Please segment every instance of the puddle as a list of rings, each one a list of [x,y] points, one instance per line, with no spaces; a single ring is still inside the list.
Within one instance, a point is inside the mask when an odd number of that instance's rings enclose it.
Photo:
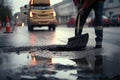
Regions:
[[[77,78],[76,76],[70,76],[70,74],[76,74],[76,70],[74,68],[75,62],[72,61],[68,59],[58,58],[47,58],[34,55],[36,54],[31,54],[27,53],[21,54],[9,53],[11,54],[2,54],[2,56],[0,58],[0,66],[1,64],[0,69],[0,76],[2,80],[7,80],[8,76],[14,79],[15,78],[14,76],[16,75],[20,77],[18,78],[33,78],[29,76],[33,75],[31,76],[38,76],[49,77],[53,78],[51,77],[57,78],[62,80],[63,79],[69,80],[71,79],[73,80]],[[70,66],[74,67],[73,68],[71,71]],[[4,74],[5,72],[5,76]]]
[[[87,58],[83,58],[69,59],[71,58],[67,56],[65,52],[64,55],[61,53],[57,54],[59,53],[53,52],[49,53],[49,51],[43,51],[43,53],[36,52],[32,51],[31,53],[31,50],[28,54],[28,52],[23,52],[19,54],[13,53],[11,53],[1,54],[0,59],[0,79],[3,80],[111,80],[102,72],[104,72],[103,65],[106,65],[104,61],[106,59],[101,55],[89,55],[85,57]],[[107,66],[104,67],[107,68]],[[118,75],[117,77],[119,77]],[[112,80],[114,80],[113,78]],[[45,54],[46,53],[48,54]]]

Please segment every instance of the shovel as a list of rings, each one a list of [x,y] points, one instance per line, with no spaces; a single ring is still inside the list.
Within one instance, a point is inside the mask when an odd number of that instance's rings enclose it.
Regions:
[[[78,18],[77,22],[78,20],[77,24],[77,28],[76,26],[77,30],[77,36],[76,36],[69,38],[68,37],[67,48],[72,49],[81,49],[86,47],[88,41],[89,35],[88,33],[83,34],[79,35],[80,23],[80,15],[78,13]]]

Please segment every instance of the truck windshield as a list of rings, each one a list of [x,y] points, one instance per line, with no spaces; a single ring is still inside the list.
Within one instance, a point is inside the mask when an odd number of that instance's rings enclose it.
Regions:
[[[53,9],[49,6],[33,6],[31,7],[35,10],[42,10]]]

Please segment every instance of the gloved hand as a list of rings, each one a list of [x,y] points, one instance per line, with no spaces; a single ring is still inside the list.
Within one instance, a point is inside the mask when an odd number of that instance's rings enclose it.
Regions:
[[[83,15],[84,14],[84,10],[85,9],[81,8],[80,9],[78,12],[78,14]]]

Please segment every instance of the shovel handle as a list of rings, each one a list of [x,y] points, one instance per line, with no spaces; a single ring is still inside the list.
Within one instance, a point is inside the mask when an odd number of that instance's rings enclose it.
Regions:
[[[80,14],[78,14],[78,18],[77,27],[77,34],[79,34],[80,24]]]

